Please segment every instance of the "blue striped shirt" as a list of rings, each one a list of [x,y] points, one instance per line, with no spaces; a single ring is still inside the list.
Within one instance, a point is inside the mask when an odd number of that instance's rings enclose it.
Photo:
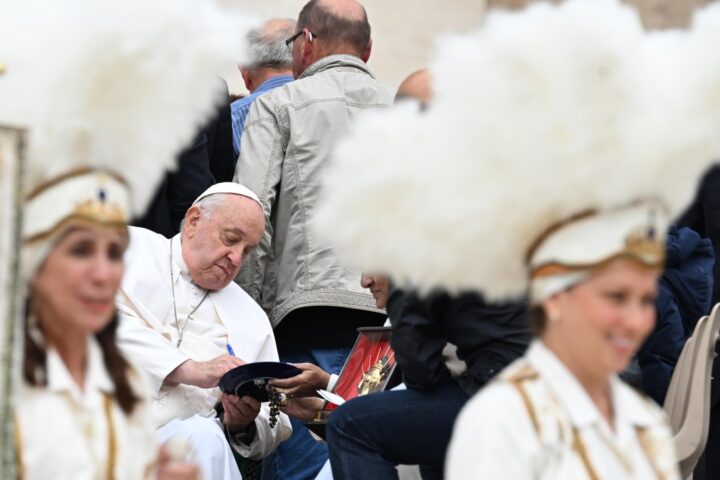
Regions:
[[[264,82],[251,94],[246,97],[234,101],[231,105],[231,110],[233,137],[233,144],[236,156],[239,156],[240,150],[240,142],[243,131],[246,118],[250,107],[255,98],[273,89],[288,83],[294,79],[292,75],[281,75],[269,79]]]

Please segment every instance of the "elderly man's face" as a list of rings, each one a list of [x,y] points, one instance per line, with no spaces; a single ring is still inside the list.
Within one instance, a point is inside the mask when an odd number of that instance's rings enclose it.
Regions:
[[[264,231],[264,215],[261,207],[254,201],[244,196],[228,194],[222,203],[214,208],[209,215],[203,215],[196,206],[188,210],[182,240],[182,252],[193,282],[200,287],[209,290],[220,290],[229,284],[239,273],[243,260],[260,241]]]

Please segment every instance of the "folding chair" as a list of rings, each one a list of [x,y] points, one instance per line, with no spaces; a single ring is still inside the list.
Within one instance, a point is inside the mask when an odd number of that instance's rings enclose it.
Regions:
[[[692,335],[685,344],[673,373],[664,404],[674,436],[674,440],[682,477],[686,479],[692,479],[692,472],[706,445],[708,434],[710,410],[710,385],[715,346],[720,328],[720,303],[713,308],[711,315],[699,320]]]

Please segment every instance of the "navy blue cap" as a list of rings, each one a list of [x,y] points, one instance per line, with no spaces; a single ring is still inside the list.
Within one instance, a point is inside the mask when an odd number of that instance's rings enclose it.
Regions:
[[[265,387],[266,383],[270,380],[275,379],[281,379],[293,377],[302,373],[302,370],[288,363],[276,362],[256,362],[237,367],[224,374],[219,383],[219,387],[223,393],[239,396],[249,396],[261,402],[265,402],[269,401],[269,395]]]

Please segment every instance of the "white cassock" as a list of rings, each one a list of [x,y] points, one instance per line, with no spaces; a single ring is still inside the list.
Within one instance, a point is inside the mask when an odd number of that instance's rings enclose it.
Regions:
[[[130,244],[125,256],[126,270],[117,299],[120,321],[118,340],[123,352],[137,365],[147,371],[155,397],[153,408],[154,419],[161,441],[176,435],[188,439],[193,447],[194,458],[200,465],[206,479],[237,479],[240,475],[214,408],[220,396],[219,388],[205,389],[188,385],[163,385],[166,376],[186,360],[205,361],[227,353],[228,343],[240,359],[248,363],[260,361],[278,361],[277,350],[270,322],[262,309],[234,281],[222,290],[210,292],[204,300],[206,291],[193,284],[182,256],[180,233],[170,240],[146,229],[130,227]],[[258,459],[267,455],[292,433],[288,417],[281,413],[275,428],[269,426],[269,405],[265,403],[255,421],[258,435],[248,444],[231,441],[232,447],[245,458]],[[174,278],[175,307],[170,279]],[[173,272],[171,276],[171,247]]]
[[[22,382],[15,401],[16,445],[18,450],[20,478],[24,480],[91,480],[110,478],[121,480],[150,479],[157,453],[157,441],[149,417],[149,404],[143,396],[147,394],[137,372],[130,372],[129,377],[134,393],[141,398],[130,415],[126,415],[114,400],[115,387],[104,365],[100,346],[94,338],[88,338],[88,363],[84,387],[79,388],[57,353],[52,348],[47,351],[47,387],[35,387]]]
[[[614,429],[610,427],[581,385],[559,359],[537,339],[531,345],[525,355],[505,369],[498,377],[468,402],[457,419],[446,459],[446,477],[450,480],[497,479],[579,480],[590,479],[613,480],[680,479],[670,431],[660,408],[641,397],[616,377],[611,377],[610,394],[614,416]]]

